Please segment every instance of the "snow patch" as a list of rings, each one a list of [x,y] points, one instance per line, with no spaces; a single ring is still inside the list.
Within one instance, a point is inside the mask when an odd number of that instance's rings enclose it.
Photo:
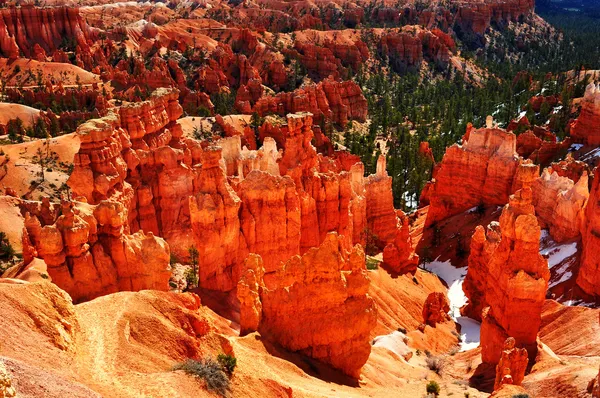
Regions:
[[[570,257],[577,253],[577,242],[570,243],[553,245],[547,248],[540,251],[543,256],[548,256],[548,267],[551,269],[565,260]]]
[[[581,159],[584,161],[593,159],[599,157],[600,157],[600,148],[595,148],[595,149],[583,155]]]
[[[439,258],[430,263],[425,264],[426,268],[437,275],[447,283],[448,287],[448,297],[450,304],[450,315],[454,321],[461,325],[461,336],[460,351],[466,351],[478,347],[480,343],[480,323],[468,317],[461,316],[460,312],[460,308],[466,304],[468,300],[462,288],[468,267],[460,268],[454,267],[449,260],[443,262],[438,260]]]
[[[398,331],[395,331],[387,335],[378,336],[374,338],[373,343],[373,347],[382,347],[388,350],[393,352],[400,357],[404,357],[407,353],[411,351],[404,341],[406,337],[404,334]]]
[[[574,151],[577,151],[581,149],[584,145],[582,144],[573,144],[569,147]]]

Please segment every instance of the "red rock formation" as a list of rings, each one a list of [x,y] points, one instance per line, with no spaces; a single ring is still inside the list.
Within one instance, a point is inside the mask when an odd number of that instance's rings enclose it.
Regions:
[[[188,247],[195,246],[199,252],[199,284],[204,288],[229,291],[237,286],[244,260],[250,252],[261,255],[267,272],[273,272],[282,261],[321,244],[328,232],[336,231],[346,237],[347,244],[364,243],[365,238],[361,235],[366,225],[366,205],[361,171],[333,158],[319,158],[311,142],[313,135],[311,114],[288,115],[287,123],[270,130],[261,125],[263,146],[257,151],[242,149],[240,136],[234,136],[219,141],[217,146],[204,146],[195,140],[182,138],[181,128],[175,121],[182,111],[177,102],[177,90],[156,91],[148,101],[111,110],[106,117],[88,122],[80,127],[81,145],[69,183],[75,195],[83,196],[92,205],[107,199],[123,202],[129,227],[133,231],[141,230],[164,238],[177,258],[188,258]],[[277,151],[277,139],[283,148],[283,156]],[[274,131],[274,139],[267,135]]]
[[[328,235],[320,247],[311,249],[301,257],[296,255],[266,280],[266,287],[260,295],[262,306],[261,334],[292,351],[299,351],[311,357],[328,364],[355,378],[359,377],[361,368],[368,358],[371,350],[369,334],[376,324],[377,312],[373,301],[367,294],[369,283],[362,250],[357,246],[349,253],[345,251],[342,238],[334,233]]]
[[[548,107],[552,108],[556,106],[559,102],[559,98],[555,95],[550,96],[546,96],[538,95],[540,96],[535,96],[530,99],[528,103],[535,112],[540,112],[542,105],[546,104]]]
[[[593,83],[587,86],[581,106],[580,116],[570,125],[570,135],[574,141],[588,145],[600,145],[600,130],[598,127],[598,120],[600,120],[600,92],[598,86]]]
[[[487,306],[486,295],[489,279],[489,264],[493,255],[501,240],[501,233],[499,224],[493,221],[485,230],[483,226],[477,226],[471,239],[470,250],[468,261],[468,270],[462,287],[465,294],[469,300],[466,306],[460,309],[462,314],[471,318],[481,321],[482,311]]]
[[[465,2],[460,5],[456,14],[456,21],[459,33],[468,39],[470,34],[475,34],[475,43],[481,45],[485,44],[484,32],[490,27],[492,21],[501,26],[506,24],[511,21],[516,21],[520,18],[533,12],[535,4],[535,0],[516,0],[514,1]]]
[[[16,390],[12,385],[12,379],[3,362],[0,360],[0,397],[5,398],[12,398],[17,396]]]
[[[568,178],[575,183],[577,183],[583,174],[591,175],[589,166],[583,162],[574,160],[572,156],[568,154],[565,160],[557,162],[551,164],[549,172],[553,173],[557,173],[559,176]]]
[[[584,210],[584,217],[582,223],[581,233],[582,237],[582,253],[580,269],[577,279],[577,285],[587,294],[591,296],[600,296],[600,250],[597,249],[600,247],[600,178],[595,177],[592,185],[590,195]],[[597,167],[593,173],[598,176],[599,170]]]
[[[262,260],[260,256],[255,254],[250,254],[244,263],[240,279],[237,286],[237,297],[240,302],[240,337],[258,330],[262,317],[262,304],[260,300],[260,295],[264,286],[263,278],[264,276],[264,269]]]
[[[434,292],[429,294],[424,304],[422,312],[424,323],[433,327],[435,327],[437,323],[441,323],[451,319],[448,314],[450,310],[449,302],[444,293],[438,292]]]
[[[5,8],[0,11],[0,37],[0,50],[5,57],[17,58],[21,53],[30,58],[36,58],[36,51],[39,56],[43,52],[49,55],[54,53],[64,39],[71,40],[83,50],[89,49],[88,41],[96,35],[95,31],[86,24],[76,7],[35,7],[28,5],[23,5],[18,8]]]
[[[283,116],[288,113],[311,112],[318,122],[324,118],[333,121],[341,126],[346,126],[349,120],[365,121],[367,114],[367,103],[359,86],[351,81],[337,82],[326,78],[324,81],[316,85],[293,91],[288,93],[283,92],[271,97],[261,97],[252,110],[262,116],[268,114],[277,114]]]
[[[42,214],[25,213],[25,224],[28,235],[40,258],[44,260],[48,267],[48,272],[54,283],[69,293],[75,302],[88,300],[112,292],[128,290],[136,291],[146,289],[167,290],[170,273],[169,261],[170,257],[169,248],[165,241],[149,233],[138,232],[132,235],[128,234],[127,211],[120,203],[102,200],[96,207],[78,204],[74,208],[72,203],[66,202],[62,204],[62,215],[50,223],[45,222]]]
[[[542,174],[534,183],[532,187],[533,191],[533,201],[538,219],[542,228],[549,228],[550,234],[556,242],[561,242],[578,237],[580,235],[581,225],[583,218],[583,208],[589,197],[587,172],[583,174],[576,184],[568,178],[559,176],[556,172],[552,172],[552,169],[545,169]]]
[[[541,321],[541,309],[544,302],[550,276],[546,260],[539,254],[539,241],[541,230],[534,213],[532,202],[532,193],[530,188],[524,188],[510,197],[510,202],[505,207],[500,218],[500,228],[502,237],[487,266],[487,283],[485,289],[485,303],[488,307],[483,310],[481,332],[482,362],[498,364],[505,340],[510,336],[515,338],[517,346],[527,349],[530,358],[534,358],[537,351],[536,340]]]
[[[368,177],[365,184],[366,188],[368,239],[372,239],[374,243],[379,249],[383,249],[383,263],[390,271],[400,274],[415,272],[420,258],[415,253],[409,234],[409,225],[407,216],[400,210],[395,210],[393,205],[392,184],[392,179],[387,173],[385,156],[381,154],[377,163],[376,174]]]
[[[518,386],[522,383],[528,363],[528,354],[526,349],[520,348],[516,348],[516,340],[510,337],[505,341],[500,360],[496,368],[496,375],[494,387],[494,390],[498,390],[505,384],[509,384]]]
[[[301,211],[299,197],[293,180],[287,176],[282,177],[272,175],[266,172],[254,170],[241,182],[238,190],[242,205],[240,209],[241,229],[249,252],[258,254],[262,257],[265,272],[272,272],[280,267],[280,263],[300,253]]]
[[[513,187],[513,181],[519,165],[519,160],[515,150],[516,136],[501,129],[486,128],[471,131],[467,140],[462,146],[456,144],[448,148],[440,165],[435,171],[433,180],[426,186],[427,194],[430,204],[426,224],[429,225],[482,204],[488,206],[506,204]]]
[[[541,147],[542,143],[542,139],[538,137],[531,131],[526,131],[518,136],[516,143],[517,153],[521,156],[525,158],[529,158],[533,153]]]

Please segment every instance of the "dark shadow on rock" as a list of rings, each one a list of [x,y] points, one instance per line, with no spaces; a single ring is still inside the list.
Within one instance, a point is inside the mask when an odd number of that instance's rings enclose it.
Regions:
[[[298,352],[291,352],[282,347],[278,344],[267,340],[257,333],[253,336],[262,343],[268,353],[273,356],[294,364],[308,375],[319,379],[326,382],[353,387],[359,387],[358,381],[325,364]]]
[[[496,370],[496,366],[492,364],[481,363],[477,368],[469,380],[469,385],[474,388],[480,391],[488,393],[492,393],[494,388],[495,376]]]

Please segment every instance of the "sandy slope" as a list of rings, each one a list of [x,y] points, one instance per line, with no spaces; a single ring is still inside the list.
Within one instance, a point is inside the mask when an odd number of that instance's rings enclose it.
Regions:
[[[40,62],[24,58],[20,58],[15,60],[4,59],[0,59],[0,74],[8,87],[17,86],[21,83],[25,87],[38,85],[34,78],[40,73],[44,82],[50,82],[55,85],[61,82],[66,86],[79,84],[86,85],[94,83],[100,83],[100,77],[77,66],[65,63],[45,62]],[[79,82],[76,80],[79,76]]]
[[[19,104],[7,103],[0,102],[0,124],[6,125],[9,120],[19,118],[23,121],[24,126],[27,127],[31,126],[39,116],[40,110],[27,106]]]
[[[5,155],[0,155],[0,165],[4,165],[0,172],[0,186],[10,187],[16,191],[19,196],[30,195],[32,199],[38,199],[40,195],[47,196],[54,193],[68,178],[68,168],[65,164],[72,164],[75,155],[79,149],[79,138],[73,133],[50,139],[49,150],[57,155],[57,161],[49,165],[50,171],[46,171],[45,175],[46,181],[40,186],[34,187],[39,181],[40,166],[33,161],[39,148],[45,151],[46,140],[39,140],[17,144],[0,146]],[[53,184],[56,188],[49,185]]]

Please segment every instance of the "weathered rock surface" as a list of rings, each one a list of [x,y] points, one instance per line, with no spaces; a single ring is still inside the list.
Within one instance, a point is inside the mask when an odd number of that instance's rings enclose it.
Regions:
[[[496,367],[496,375],[494,387],[494,390],[498,390],[505,384],[509,384],[518,386],[522,383],[529,360],[527,350],[523,348],[515,348],[516,340],[510,337],[505,341],[504,345],[499,363]]]
[[[15,389],[12,385],[12,381],[11,377],[2,361],[0,361],[0,398],[11,398],[16,397],[16,393]]]
[[[470,252],[468,260],[468,271],[463,284],[463,290],[469,299],[467,305],[460,310],[462,314],[481,322],[482,310],[487,306],[486,295],[489,279],[489,270],[488,265],[501,239],[500,225],[496,222],[492,222],[485,228],[482,226],[477,226],[471,239]]]
[[[163,239],[141,232],[129,235],[126,217],[127,212],[121,204],[110,201],[102,201],[96,206],[63,202],[60,217],[48,223],[41,213],[31,214],[28,210],[33,210],[32,206],[23,205],[27,235],[36,250],[36,254],[47,264],[47,271],[52,281],[70,294],[74,301],[78,302],[92,299],[98,296],[118,291],[131,290],[135,291],[147,289],[167,290],[170,273],[169,261],[170,257],[169,247]]]
[[[89,48],[88,41],[95,35],[94,30],[88,26],[80,15],[77,7],[55,7],[43,8],[24,5],[17,8],[7,8],[0,10],[0,29],[2,33],[0,41],[0,50],[6,58],[17,58],[21,54],[31,58],[36,58],[36,54],[44,58],[44,54],[52,55],[58,48],[64,38],[73,40],[78,47]]]
[[[451,319],[449,315],[450,307],[448,300],[445,294],[440,292],[433,292],[428,295],[423,307],[423,320],[425,324],[435,327],[437,323],[445,322]]]
[[[266,287],[260,295],[262,303],[262,320],[260,329],[262,334],[293,351],[300,351],[311,357],[328,364],[357,379],[361,368],[368,358],[371,350],[369,335],[376,323],[377,311],[373,301],[368,295],[369,280],[365,266],[364,254],[358,245],[350,252],[346,252],[342,238],[334,233],[330,233],[320,247],[311,249],[302,256],[295,256],[273,274],[266,279]]]
[[[408,219],[401,210],[395,210],[393,205],[392,184],[392,179],[387,173],[385,155],[378,158],[376,174],[370,176],[366,179],[367,221],[367,231],[368,237],[379,249],[383,249],[383,255],[384,265],[391,271],[398,274],[415,273],[419,259],[412,244],[409,234],[410,229]]]
[[[549,228],[549,233],[556,242],[561,242],[579,237],[583,218],[583,209],[589,196],[587,172],[583,174],[576,184],[569,178],[560,176],[551,169],[544,169],[540,178],[535,181],[532,187],[533,193],[533,201],[538,219],[542,228]]]
[[[262,304],[260,300],[260,295],[264,286],[264,268],[261,256],[251,253],[244,263],[240,279],[237,286],[237,297],[240,302],[240,336],[257,331],[262,319]]]
[[[348,247],[359,242],[364,245],[368,206],[379,208],[380,197],[367,198],[362,165],[355,158],[333,153],[331,157],[319,156],[311,143],[314,136],[312,115],[308,113],[288,114],[286,123],[276,124],[265,123],[258,129],[263,146],[257,150],[241,148],[241,136],[235,135],[222,139],[211,146],[201,145],[198,141],[182,137],[182,128],[176,121],[183,111],[177,102],[177,91],[172,89],[156,90],[148,101],[111,110],[104,118],[88,121],[77,130],[82,142],[69,183],[75,195],[84,197],[92,205],[106,199],[123,203],[126,223],[130,231],[144,231],[164,238],[177,258],[188,258],[188,247],[195,246],[200,253],[199,276],[200,287],[228,292],[237,286],[243,262],[249,253],[261,255],[266,272],[272,272],[289,258],[321,244],[329,232],[337,232],[344,236]],[[389,239],[393,243],[399,223],[392,205],[391,186],[385,192],[386,210],[392,222]],[[403,239],[408,243],[408,228],[405,224]],[[389,186],[392,178],[386,177]]]
[[[539,253],[539,240],[541,232],[532,203],[532,193],[530,188],[525,187],[510,197],[510,202],[505,207],[500,218],[501,240],[497,243],[497,234],[490,233],[490,242],[483,235],[483,231],[480,227],[475,234],[473,246],[480,249],[472,252],[473,259],[469,262],[479,265],[468,271],[466,293],[470,301],[472,310],[483,307],[481,335],[482,362],[498,364],[505,340],[509,337],[514,337],[517,347],[527,349],[530,358],[534,357],[537,349],[536,340],[541,321],[541,309],[543,305],[550,275],[546,261]],[[472,271],[477,271],[475,276],[468,276]],[[489,258],[487,266],[481,262]],[[471,296],[474,290],[476,294]]]
[[[581,106],[580,116],[570,125],[570,136],[576,141],[588,145],[600,145],[600,128],[598,128],[598,122],[600,119],[600,88],[594,83],[592,83],[587,86]]]
[[[438,221],[462,212],[479,205],[504,205],[513,191],[513,181],[519,165],[519,160],[515,151],[516,139],[514,134],[495,128],[484,128],[471,131],[468,138],[461,146],[456,144],[447,149],[440,166],[436,169],[433,180],[425,187],[430,205],[426,224],[431,225]]]
[[[590,396],[593,398],[600,398],[600,370],[599,373],[597,377],[591,380],[590,381],[587,387],[587,392],[592,395]]]
[[[584,210],[584,217],[581,230],[583,248],[582,253],[580,269],[577,279],[577,285],[587,294],[595,297],[600,296],[600,250],[598,249],[600,246],[600,178],[597,177],[599,170],[597,167],[594,172],[596,176],[592,184],[590,195]]]
[[[365,121],[367,114],[367,102],[359,86],[351,81],[338,82],[330,79],[326,79],[317,85],[312,85],[290,92],[283,92],[273,96],[264,96],[257,101],[253,108],[253,112],[257,112],[261,115],[274,114],[283,116],[289,113],[306,112],[312,113],[317,123],[324,118],[333,121],[341,126],[346,126],[349,120]]]

